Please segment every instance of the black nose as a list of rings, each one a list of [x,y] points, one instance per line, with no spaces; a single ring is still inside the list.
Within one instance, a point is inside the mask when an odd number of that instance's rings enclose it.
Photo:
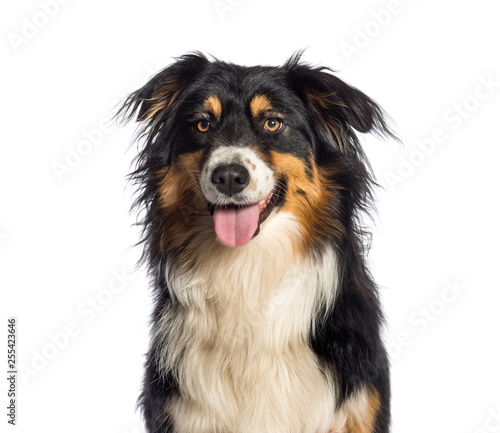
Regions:
[[[222,165],[215,168],[212,174],[212,182],[218,191],[230,197],[242,191],[249,182],[249,178],[250,176],[248,170],[243,166],[239,164],[229,164],[225,165]]]

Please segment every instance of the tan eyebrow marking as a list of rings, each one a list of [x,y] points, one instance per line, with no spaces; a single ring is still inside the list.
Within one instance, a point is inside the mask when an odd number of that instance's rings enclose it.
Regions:
[[[269,99],[265,96],[261,94],[256,94],[252,99],[250,103],[250,109],[253,117],[257,117],[259,115],[264,112],[269,111],[273,108]]]
[[[220,118],[222,113],[222,106],[220,101],[218,97],[214,95],[210,95],[204,102],[203,107],[206,111],[213,114],[216,118]]]

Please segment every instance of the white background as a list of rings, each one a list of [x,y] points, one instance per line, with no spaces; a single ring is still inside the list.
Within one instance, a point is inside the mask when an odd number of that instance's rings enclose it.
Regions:
[[[125,181],[135,149],[127,150],[135,127],[107,124],[116,103],[179,55],[196,49],[234,63],[279,65],[297,49],[306,48],[304,60],[336,69],[340,77],[375,98],[391,116],[404,146],[367,137],[364,143],[380,185],[370,264],[380,286],[388,323],[386,339],[392,355],[393,431],[409,433],[427,431],[468,433],[500,430],[499,281],[499,145],[500,72],[498,12],[493,1],[299,1],[228,0],[214,1],[78,1],[11,1],[1,14],[2,52],[1,85],[0,222],[1,304],[0,359],[6,359],[7,316],[18,317],[18,353],[24,373],[18,377],[18,425],[14,432],[86,432],[131,433],[144,431],[135,408],[148,341],[148,317],[151,307],[144,270],[133,270],[140,250],[131,246],[140,238],[129,210],[132,192]],[[6,406],[7,380],[0,381],[1,408]],[[7,425],[2,409],[1,430]]]

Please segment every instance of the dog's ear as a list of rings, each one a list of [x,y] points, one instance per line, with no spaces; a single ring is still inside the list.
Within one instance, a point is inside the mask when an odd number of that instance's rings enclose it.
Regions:
[[[330,142],[335,141],[343,152],[349,152],[349,144],[357,146],[358,142],[354,130],[364,133],[371,132],[380,135],[395,138],[394,134],[386,123],[387,116],[375,101],[359,90],[347,84],[333,74],[330,69],[321,67],[314,68],[304,64],[300,63],[300,55],[291,58],[285,66],[289,77],[289,81],[295,91],[303,101],[315,120],[319,119],[320,125],[315,128],[321,139]]]
[[[137,113],[136,121],[141,122],[149,122],[150,126],[158,124],[158,120],[166,116],[173,108],[183,90],[192,82],[193,78],[203,70],[210,61],[200,53],[194,53],[185,55],[177,59],[177,61],[154,76],[141,88],[129,95],[117,113],[117,117],[125,121],[132,120]]]
[[[206,57],[199,53],[191,53],[179,58],[172,64],[149,80],[144,86],[128,96],[115,115],[115,119],[124,123],[133,120],[142,123],[136,140],[140,145],[140,149],[136,159],[136,169],[129,177],[145,184],[154,180],[154,173],[171,162],[171,155],[176,135],[176,112],[188,89],[198,75],[206,69],[210,62]]]

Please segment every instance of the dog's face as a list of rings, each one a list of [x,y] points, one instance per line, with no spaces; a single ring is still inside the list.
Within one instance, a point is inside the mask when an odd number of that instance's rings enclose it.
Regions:
[[[297,188],[289,190],[292,175],[312,177],[313,162],[311,145],[301,131],[304,127],[302,119],[306,118],[305,108],[298,97],[284,85],[286,77],[282,70],[270,69],[249,70],[241,68],[222,67],[217,70],[200,74],[186,91],[186,102],[179,107],[179,132],[172,149],[172,164],[188,159],[184,167],[195,175],[196,181],[191,186],[200,190],[213,217],[214,229],[220,240],[228,246],[242,246],[258,235],[261,224],[284,205],[287,195],[300,194]]]
[[[138,120],[145,123],[145,146],[139,157],[139,165],[136,175],[143,184],[145,195],[142,200],[154,200],[165,220],[161,240],[165,245],[180,246],[201,230],[214,232],[222,243],[231,247],[243,246],[259,235],[262,226],[280,212],[291,213],[301,226],[303,242],[315,242],[324,235],[341,237],[346,228],[343,220],[348,208],[343,205],[344,200],[362,201],[360,195],[368,192],[370,179],[353,128],[362,132],[378,129],[387,133],[381,110],[370,98],[320,68],[314,69],[298,63],[298,58],[292,58],[284,67],[243,67],[216,61],[211,62],[201,55],[187,55],[161,72],[142,88],[130,96],[124,108],[138,114]]]

